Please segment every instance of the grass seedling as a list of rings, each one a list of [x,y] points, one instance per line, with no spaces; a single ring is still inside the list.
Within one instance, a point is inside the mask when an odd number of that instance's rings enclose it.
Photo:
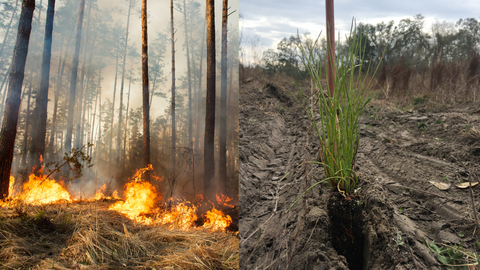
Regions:
[[[403,240],[402,242],[402,238],[401,233],[403,232],[399,231],[396,227],[394,228],[396,232],[396,238],[394,238],[392,239],[396,242],[397,246],[400,246],[404,244]]]
[[[302,42],[299,35],[297,46],[302,54],[301,58],[304,66],[312,79],[314,86],[319,90],[316,96],[318,107],[317,111],[314,106],[310,107],[308,102],[302,102],[291,92],[285,89],[297,102],[303,109],[312,123],[319,140],[321,162],[317,163],[322,165],[327,178],[322,181],[328,181],[332,190],[337,190],[345,197],[354,191],[358,178],[353,170],[358,150],[360,134],[359,135],[360,118],[365,107],[369,101],[368,94],[373,82],[372,78],[380,66],[380,62],[371,76],[362,76],[362,71],[366,70],[366,74],[370,73],[370,64],[364,68],[365,41],[356,35],[356,28],[353,22],[350,35],[347,39],[346,49],[339,49],[336,53],[335,62],[333,66],[334,78],[334,92],[332,97],[323,93],[331,93],[328,85],[326,90],[322,85],[322,66],[327,66],[325,54],[317,50],[319,38],[314,42]],[[314,116],[318,113],[321,118],[318,122]]]
[[[479,269],[480,261],[480,257],[479,255],[464,248],[460,244],[455,246],[451,246],[442,244],[438,244],[444,247],[440,247],[433,241],[429,243],[424,239],[424,244],[429,248],[436,254],[438,259],[442,264],[442,265],[447,266],[447,269]]]

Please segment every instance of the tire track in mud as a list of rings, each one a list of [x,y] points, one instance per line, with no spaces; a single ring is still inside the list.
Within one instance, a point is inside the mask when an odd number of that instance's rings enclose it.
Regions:
[[[309,193],[304,221],[300,221],[303,214],[303,203],[301,199],[287,214],[286,211],[305,189],[305,167],[299,168],[283,179],[287,172],[305,161],[306,151],[306,129],[310,124],[308,118],[296,107],[279,112],[275,105],[280,103],[275,95],[269,97],[267,91],[255,93],[249,103],[256,103],[256,107],[241,101],[251,93],[241,93],[241,98],[240,115],[240,149],[239,153],[240,167],[240,269],[347,269],[345,259],[337,254],[331,246],[326,230],[327,220],[325,202],[320,195],[319,188],[315,188]],[[318,181],[322,176],[318,167],[309,165],[308,170],[310,184]],[[310,139],[309,157],[315,157],[318,150]]]
[[[445,156],[445,148],[450,149],[454,148],[460,156],[475,164],[475,157],[469,154],[469,150],[462,141],[453,139],[450,144],[438,143],[439,130],[414,134],[410,128],[416,125],[418,119],[425,120],[437,118],[431,115],[418,117],[401,115],[395,119],[404,118],[412,121],[404,121],[394,127],[381,125],[374,131],[366,131],[368,125],[364,126],[361,131],[363,137],[360,142],[360,147],[358,163],[361,172],[368,175],[367,180],[370,184],[377,185],[377,192],[385,193],[381,201],[386,207],[385,215],[390,215],[393,225],[404,233],[405,241],[418,257],[412,258],[418,270],[427,266],[433,270],[438,264],[436,259],[424,244],[424,240],[438,242],[451,245],[457,245],[463,242],[473,250],[476,239],[473,235],[472,213],[470,199],[466,190],[459,190],[454,187],[455,182],[462,178],[460,174],[462,167],[454,162],[458,160],[452,155]],[[448,191],[440,191],[428,181],[443,182],[453,185]],[[478,203],[480,197],[477,192],[475,198]],[[367,228],[366,234],[374,235]],[[388,123],[388,115],[382,121]],[[419,145],[423,146],[419,152]]]
[[[467,124],[473,130],[480,130],[480,123],[474,114],[450,112],[423,114],[381,110],[373,116],[367,112],[362,118],[360,148],[355,169],[361,174],[360,193],[365,202],[365,222],[364,231],[366,242],[364,269],[437,269],[438,261],[423,243],[423,238],[445,243],[465,242],[464,246],[471,249],[475,246],[472,234],[470,202],[466,190],[459,190],[452,186],[447,192],[437,190],[429,181],[456,183],[465,178],[459,173],[462,169],[454,159],[466,161],[478,169],[475,147],[480,148],[480,142],[464,132]],[[331,245],[331,236],[328,232],[329,221],[325,210],[329,189],[326,183],[321,184],[307,193],[305,216],[302,199],[287,213],[286,211],[305,189],[305,167],[301,167],[282,180],[283,176],[294,167],[304,162],[308,153],[309,161],[318,156],[317,140],[312,136],[307,150],[307,128],[311,125],[299,107],[286,105],[284,97],[278,98],[275,87],[256,82],[240,86],[240,149],[239,153],[240,167],[240,269],[348,269],[344,256],[338,255]],[[324,179],[323,169],[309,164],[308,169],[309,185]],[[405,244],[398,247],[393,239],[397,234],[400,230]],[[480,202],[478,187],[475,191],[475,199]]]

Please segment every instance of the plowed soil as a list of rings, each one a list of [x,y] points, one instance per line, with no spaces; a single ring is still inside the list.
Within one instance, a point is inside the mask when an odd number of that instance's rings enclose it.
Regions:
[[[479,181],[474,173],[480,170],[480,103],[466,103],[426,109],[428,101],[420,100],[412,111],[403,111],[383,101],[372,101],[362,116],[360,147],[355,170],[361,175],[358,192],[365,204],[363,233],[365,237],[364,258],[364,269],[444,269],[433,252],[425,245],[424,241],[450,245],[460,244],[471,251],[480,253],[475,242],[480,240],[478,231],[475,227],[469,189],[459,189],[455,185],[470,180]],[[301,198],[287,213],[288,208],[302,195],[306,187],[324,179],[323,169],[315,165],[302,166],[282,180],[289,171],[307,160],[318,160],[318,142],[312,134],[311,123],[298,105],[280,86],[297,93],[292,85],[254,79],[247,83],[241,83],[239,116],[240,120],[240,269],[349,269],[346,260],[333,249],[331,242],[333,236],[328,233],[329,220],[326,213],[326,202],[331,190],[327,183],[321,183],[306,193],[306,199]],[[480,208],[480,184],[473,188],[477,214]],[[439,190],[432,182],[450,185],[448,190]],[[403,244],[399,245],[395,240],[400,234]],[[310,87],[306,82],[305,89]]]

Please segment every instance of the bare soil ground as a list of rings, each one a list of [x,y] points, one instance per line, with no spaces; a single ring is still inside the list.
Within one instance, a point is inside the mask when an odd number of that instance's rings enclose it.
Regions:
[[[365,204],[364,221],[364,269],[443,269],[436,256],[425,244],[423,240],[450,245],[460,244],[473,252],[480,253],[475,243],[480,240],[475,228],[469,189],[457,189],[454,185],[468,180],[468,174],[463,165],[471,172],[480,170],[480,103],[467,103],[433,108],[428,100],[418,100],[413,111],[402,111],[383,101],[374,100],[362,116],[360,146],[356,168],[360,175],[359,193]],[[332,248],[331,240],[333,236],[328,233],[329,220],[326,211],[326,204],[330,191],[327,183],[322,183],[308,192],[305,202],[301,199],[288,213],[286,211],[303,192],[305,188],[323,179],[323,169],[315,165],[302,166],[282,180],[286,173],[307,160],[318,160],[318,143],[313,134],[308,135],[311,124],[299,106],[279,86],[297,92],[289,83],[268,82],[255,79],[240,85],[240,149],[239,153],[240,169],[240,269],[349,269],[347,261]],[[480,185],[473,188],[477,212],[480,208]],[[438,190],[430,181],[452,184],[447,191]],[[399,233],[404,244],[399,246],[395,241]]]

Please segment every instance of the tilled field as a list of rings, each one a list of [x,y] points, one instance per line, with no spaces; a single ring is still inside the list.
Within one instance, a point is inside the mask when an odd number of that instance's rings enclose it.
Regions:
[[[466,103],[453,106],[427,110],[422,108],[428,101],[418,104],[413,111],[402,111],[383,102],[373,100],[362,117],[360,146],[356,169],[360,175],[359,194],[365,203],[364,224],[365,245],[364,252],[364,269],[443,269],[436,255],[425,245],[424,241],[453,246],[462,243],[462,247],[480,254],[475,242],[480,240],[479,233],[475,228],[469,189],[460,189],[454,186],[468,180],[468,172],[478,172],[480,167],[480,103]],[[302,199],[287,212],[292,203],[305,191],[305,185],[310,186],[324,178],[323,169],[312,164],[300,167],[283,179],[289,171],[307,160],[318,160],[318,143],[311,128],[311,124],[301,109],[283,90],[273,83],[254,81],[240,85],[240,154],[240,269],[349,269],[346,260],[333,249],[331,243],[332,236],[328,231],[329,222],[326,211],[326,203],[330,190],[327,183],[322,183],[308,192],[306,200]],[[480,185],[473,188],[477,214],[480,208]],[[442,183],[450,186],[448,190],[440,190],[433,183]],[[292,86],[282,85],[288,89],[297,92]],[[472,173],[471,181],[479,181]]]

